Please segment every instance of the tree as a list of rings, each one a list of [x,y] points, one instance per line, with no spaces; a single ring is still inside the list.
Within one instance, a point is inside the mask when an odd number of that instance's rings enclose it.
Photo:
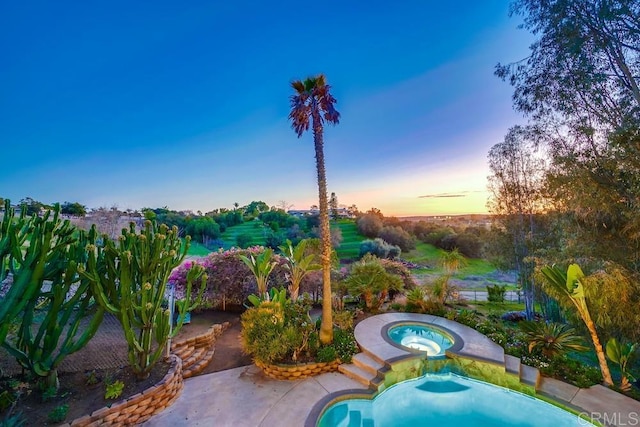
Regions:
[[[567,297],[576,309],[584,322],[590,334],[600,366],[604,382],[606,386],[612,386],[613,382],[605,356],[604,350],[597,333],[596,326],[591,317],[585,296],[584,281],[585,275],[577,264],[571,264],[568,268],[566,274],[556,266],[548,266],[542,267],[541,271],[545,278],[547,286]]]
[[[289,116],[294,130],[299,137],[311,127],[313,131],[319,201],[320,226],[322,245],[323,294],[322,319],[319,340],[324,344],[330,344],[333,340],[331,294],[331,246],[327,191],[326,174],[324,156],[324,123],[335,124],[339,123],[340,114],[333,105],[337,102],[330,92],[330,88],[323,73],[313,77],[309,77],[303,81],[297,80],[290,84],[296,93],[290,97],[291,110]]]
[[[532,277],[533,265],[525,259],[530,255],[530,236],[535,232],[533,215],[542,210],[541,199],[544,165],[540,157],[536,155],[533,141],[534,129],[515,126],[509,130],[503,142],[494,145],[489,152],[489,166],[492,174],[489,178],[489,188],[491,192],[491,198],[488,205],[491,212],[497,215],[502,227],[510,236],[509,249],[513,260],[510,264],[516,269],[520,283],[524,292],[526,317],[531,320],[534,314],[534,287]]]
[[[66,202],[61,206],[61,213],[63,214],[81,217],[85,216],[87,211],[85,206],[77,202],[74,203]]]
[[[359,218],[356,222],[359,233],[367,237],[374,238],[378,236],[383,227],[383,223],[381,218],[377,215],[372,213],[367,213]]]
[[[21,209],[26,209],[26,214],[30,216],[36,215],[40,214],[41,210],[46,206],[42,203],[29,197],[25,197],[27,198],[20,200],[18,204]]]
[[[514,106],[532,119],[540,131],[539,140],[547,146],[551,167],[548,176],[548,188],[556,208],[570,216],[565,226],[570,226],[574,253],[567,255],[580,256],[586,253],[614,261],[640,274],[640,219],[637,213],[640,208],[640,133],[640,42],[640,4],[622,0],[603,1],[583,0],[515,0],[512,13],[523,16],[525,28],[536,36],[529,57],[517,63],[496,66],[496,74],[514,86]]]
[[[329,206],[331,210],[331,216],[333,220],[339,220],[338,201],[337,197],[335,193],[336,192],[332,192],[329,201]]]

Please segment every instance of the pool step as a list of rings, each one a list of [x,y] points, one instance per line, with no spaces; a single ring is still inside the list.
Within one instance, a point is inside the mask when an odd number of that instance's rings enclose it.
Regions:
[[[520,368],[520,379],[522,383],[530,385],[538,388],[540,380],[540,374],[538,368],[532,367],[522,364]]]
[[[367,354],[363,353],[358,353],[352,357],[352,363],[358,367],[374,375],[378,376],[378,371],[384,367],[384,364],[374,359]]]
[[[521,367],[521,362],[520,358],[513,356],[505,354],[505,364],[506,372],[512,374],[513,374],[518,377],[520,377]]]
[[[341,373],[354,380],[359,382],[368,388],[373,388],[377,375],[354,364],[341,364],[338,369]]]

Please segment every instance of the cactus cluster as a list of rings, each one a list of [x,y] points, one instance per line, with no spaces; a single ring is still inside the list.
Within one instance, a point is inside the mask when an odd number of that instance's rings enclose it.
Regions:
[[[133,222],[128,229],[124,229],[116,242],[106,236],[102,236],[102,243],[91,242],[87,248],[88,260],[82,276],[89,281],[97,303],[108,312],[114,314],[121,324],[128,344],[128,356],[131,367],[138,378],[146,378],[155,364],[161,357],[170,334],[170,311],[162,306],[167,282],[172,269],[179,265],[185,256],[189,245],[189,237],[183,246],[176,227],[170,229],[164,225],[158,226],[150,221],[146,221],[144,229],[138,234]],[[202,267],[195,263],[187,275],[187,285],[185,291],[185,304],[180,305],[181,314],[196,307],[201,299],[206,283],[206,276]],[[192,284],[197,280],[201,281],[196,298],[192,298]],[[181,321],[173,332],[173,335],[180,329]]]
[[[0,343],[25,368],[38,377],[46,380],[47,387],[58,387],[57,368],[66,356],[83,348],[98,329],[103,317],[104,309],[100,307],[93,311],[87,327],[79,334],[80,322],[89,314],[92,299],[88,280],[80,278],[78,274],[86,260],[85,244],[95,236],[75,229],[69,221],[61,221],[59,205],[40,216],[27,217],[24,208],[17,218],[7,199],[5,203],[5,212],[0,228],[0,279],[5,280],[8,275],[12,276],[10,286],[0,305]],[[20,323],[17,332],[9,334],[10,325],[16,320]]]

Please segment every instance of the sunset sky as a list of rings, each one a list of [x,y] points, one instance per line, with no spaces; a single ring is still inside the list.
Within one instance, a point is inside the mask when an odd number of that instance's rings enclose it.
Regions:
[[[288,124],[290,81],[323,72],[338,102],[341,124],[325,130],[325,147],[328,191],[336,193],[340,204],[357,205],[362,211],[376,206],[386,215],[424,215],[486,212],[487,150],[503,138],[509,126],[525,121],[511,106],[511,88],[492,74],[496,63],[517,61],[527,56],[531,37],[517,27],[521,20],[509,17],[507,0],[440,2],[419,0],[354,2],[334,1],[321,2],[257,1],[51,2],[3,2],[0,6],[0,144],[1,151],[0,196],[17,201],[28,196],[46,203],[76,201],[91,207],[118,205],[121,209],[166,206],[172,209],[208,210],[261,200],[272,206],[284,200],[302,210],[318,202],[312,134],[298,138]]]

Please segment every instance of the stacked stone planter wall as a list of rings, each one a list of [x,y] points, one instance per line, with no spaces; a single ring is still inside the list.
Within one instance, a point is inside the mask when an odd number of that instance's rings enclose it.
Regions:
[[[331,362],[325,362],[311,363],[296,365],[276,365],[264,364],[255,360],[255,365],[262,369],[266,376],[279,380],[296,380],[314,376],[329,372],[337,371],[340,364],[338,360]]]
[[[212,359],[215,352],[215,342],[222,332],[230,326],[229,321],[222,324],[216,324],[210,327],[206,333],[193,337],[183,341],[173,343],[171,347],[171,352],[181,358],[183,362],[183,378],[189,378],[203,371]]]
[[[179,396],[183,388],[182,361],[179,357],[171,354],[169,371],[159,383],[135,395],[114,404],[110,407],[105,407],[73,421],[69,426],[82,427],[136,425],[142,423],[172,404]]]
[[[95,411],[91,414],[79,418],[63,426],[84,427],[136,425],[142,423],[172,404],[179,396],[183,388],[183,380],[199,373],[206,367],[213,357],[217,338],[229,327],[229,322],[222,324],[216,324],[212,326],[203,334],[172,344],[171,350],[169,371],[159,383],[135,395],[114,404],[110,407],[105,407]]]

